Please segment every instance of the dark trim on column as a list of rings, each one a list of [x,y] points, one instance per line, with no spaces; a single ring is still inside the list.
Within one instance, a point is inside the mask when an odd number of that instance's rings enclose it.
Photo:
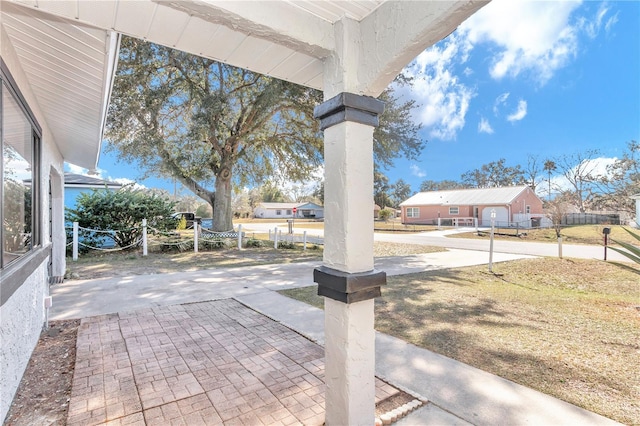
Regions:
[[[17,260],[15,264],[11,265],[6,269],[1,271],[2,277],[0,285],[0,306],[4,305],[10,298],[25,282],[43,263],[51,253],[51,247],[50,245],[45,248],[41,248],[36,250],[32,253],[24,256],[24,258]]]
[[[361,273],[349,273],[322,266],[314,269],[314,282],[318,283],[318,295],[323,296],[348,304],[371,299],[381,296],[381,286],[386,284],[386,273],[381,271],[372,271]]]
[[[358,95],[351,93],[343,92],[315,107],[314,112],[314,118],[319,119],[321,130],[346,121],[355,122],[375,127],[379,125],[378,115],[384,111],[384,102],[378,100],[372,97]]]

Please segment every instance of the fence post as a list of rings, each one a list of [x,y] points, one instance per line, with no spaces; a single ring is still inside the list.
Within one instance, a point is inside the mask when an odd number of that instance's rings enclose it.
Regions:
[[[438,217],[437,226],[437,227],[439,231],[441,227],[441,219],[442,218]]]
[[[240,223],[238,226],[238,248],[239,250],[242,249],[242,226]]]
[[[142,219],[142,232],[143,252],[143,256],[147,256],[148,254],[147,230],[147,219]]]
[[[278,231],[277,227],[275,228],[274,229],[274,249],[277,249],[278,247]]]
[[[78,257],[78,239],[79,223],[77,222],[73,222],[73,232],[72,255],[72,259],[73,261],[77,261]]]
[[[194,235],[194,253],[198,253],[198,239],[199,229],[199,225],[195,219],[193,223]]]
[[[303,251],[306,251],[307,247],[307,231],[303,231]]]
[[[474,217],[474,223],[476,231],[477,233],[478,229],[478,218],[476,217]]]

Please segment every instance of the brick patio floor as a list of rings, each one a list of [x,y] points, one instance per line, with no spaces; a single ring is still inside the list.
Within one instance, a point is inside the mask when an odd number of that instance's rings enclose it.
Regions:
[[[145,425],[288,425],[292,424],[321,425],[324,421],[324,352],[323,348],[284,326],[231,299],[147,309],[135,312],[105,315],[83,319],[78,332],[76,363],[67,425],[123,424]],[[376,378],[376,402],[398,393],[397,389]]]

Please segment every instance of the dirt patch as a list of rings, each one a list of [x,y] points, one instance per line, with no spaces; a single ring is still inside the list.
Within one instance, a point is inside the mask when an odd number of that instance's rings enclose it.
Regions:
[[[81,320],[51,321],[48,330],[43,331],[29,362],[4,424],[17,426],[24,425],[34,426],[45,425],[65,425],[75,364],[77,331]]]

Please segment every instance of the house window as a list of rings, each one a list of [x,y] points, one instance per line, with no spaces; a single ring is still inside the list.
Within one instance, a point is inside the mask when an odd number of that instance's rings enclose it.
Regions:
[[[449,207],[449,214],[452,215],[458,215],[459,213],[459,207]]]
[[[530,214],[531,212],[531,207],[530,205],[526,205],[526,214]]]
[[[408,207],[406,210],[406,214],[407,218],[419,218],[420,216],[420,209],[417,207]]]
[[[28,253],[39,244],[38,215],[38,190],[40,161],[39,160],[40,140],[25,107],[20,101],[21,97],[13,90],[6,75],[2,72],[0,86],[0,140],[2,160],[1,172],[3,180],[0,190],[2,227],[0,231],[0,239],[2,243],[2,251],[0,255],[0,265],[3,269],[22,256]]]
[[[282,211],[280,210],[276,210],[276,215],[282,215]]]
[[[288,209],[286,212],[286,215],[292,215],[292,210]]]

